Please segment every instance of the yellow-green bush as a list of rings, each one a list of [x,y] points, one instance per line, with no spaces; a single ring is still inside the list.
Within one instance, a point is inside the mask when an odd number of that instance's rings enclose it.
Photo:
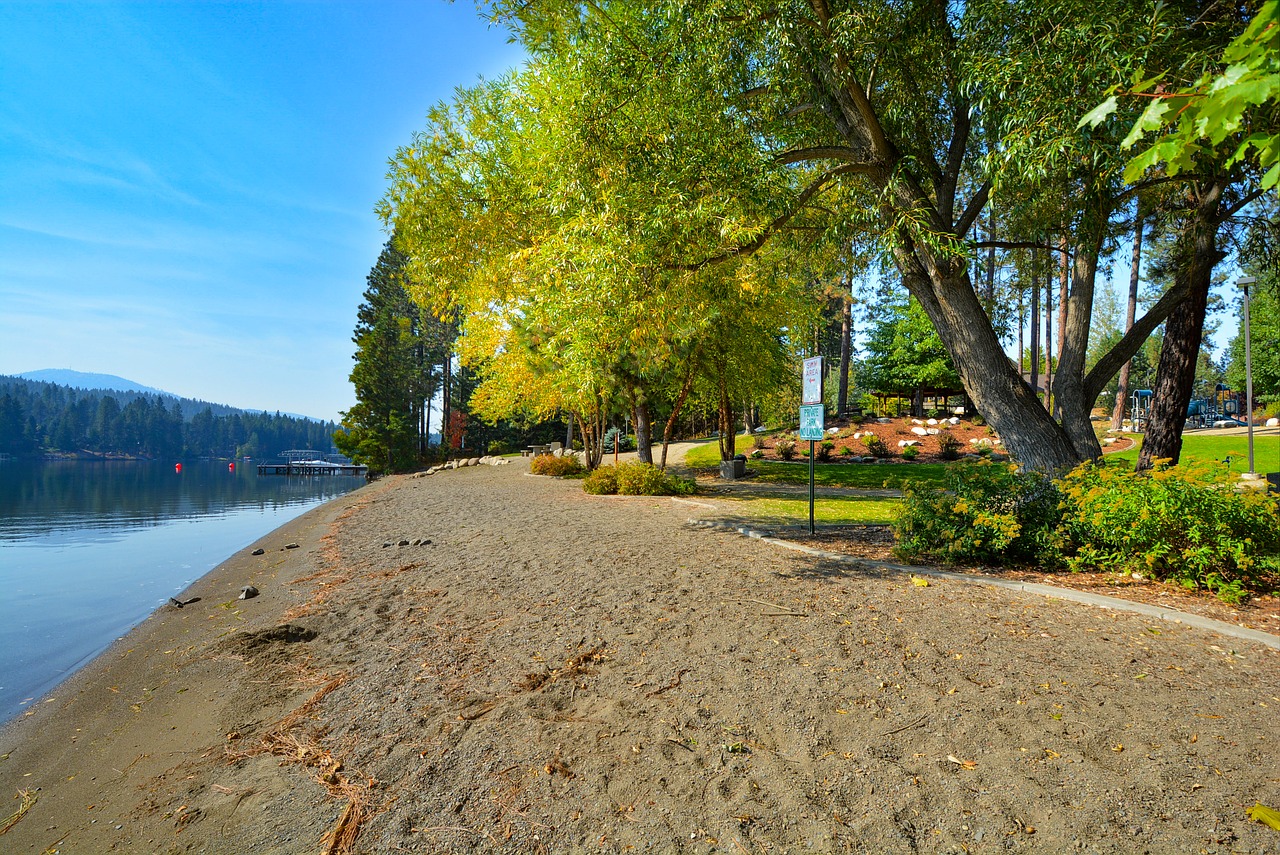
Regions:
[[[584,481],[584,491],[592,494],[657,495],[686,495],[694,493],[697,487],[692,480],[670,475],[651,464],[633,461],[616,466],[601,466],[589,474]]]
[[[1034,473],[1020,473],[1013,464],[983,463],[963,467],[948,466],[939,485],[907,484],[894,529],[896,541],[895,550],[901,556],[916,559],[933,559],[945,562],[1018,563],[1037,560],[1055,563],[1054,527],[1059,518],[1058,492],[1050,478]]]
[[[530,472],[536,475],[561,476],[573,476],[582,474],[585,470],[581,462],[573,455],[556,456],[549,454],[535,456],[531,461]]]
[[[1085,463],[1061,480],[1064,514],[1059,530],[1071,568],[1106,568],[1174,582],[1190,588],[1205,587],[1230,603],[1247,599],[1250,590],[1274,588],[1280,581],[1280,566],[1275,560],[1280,553],[1280,512],[1274,499],[1253,491],[1237,492],[1232,484],[1220,483],[1218,473],[1205,466],[1172,467],[1160,464],[1147,473],[1133,473],[1125,464]]]

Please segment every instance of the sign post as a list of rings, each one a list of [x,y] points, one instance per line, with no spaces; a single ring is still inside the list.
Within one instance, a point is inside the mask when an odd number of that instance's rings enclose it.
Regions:
[[[809,441],[809,534],[815,534],[815,442],[824,439],[824,411],[822,389],[822,356],[805,359],[803,364],[802,397],[802,405],[800,409],[800,439]]]

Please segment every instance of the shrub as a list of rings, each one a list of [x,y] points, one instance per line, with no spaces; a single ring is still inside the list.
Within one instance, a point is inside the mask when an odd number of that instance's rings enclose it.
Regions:
[[[879,436],[873,433],[869,433],[862,436],[862,441],[867,448],[869,453],[875,457],[882,458],[890,456],[889,448]]]
[[[902,448],[901,455],[904,460],[910,461],[915,459],[918,456],[919,452],[918,448],[914,446],[907,446]]]
[[[790,439],[781,439],[775,445],[775,450],[781,459],[791,461],[796,455],[796,446],[794,441]]]
[[[763,449],[757,448],[751,452],[750,457],[752,459],[760,459],[764,457],[764,453]]]
[[[1048,477],[1034,473],[1019,473],[1014,465],[982,463],[969,467],[947,466],[941,485],[905,484],[903,500],[894,528],[897,543],[894,550],[901,556],[918,559],[927,558],[950,562],[1019,563],[1036,560],[1051,564],[1057,563],[1055,528],[1060,518],[1058,489]]]
[[[819,445],[817,449],[817,460],[823,462],[829,462],[835,447],[835,443],[831,440],[823,440]]]
[[[626,495],[689,495],[696,491],[696,486],[692,480],[669,475],[654,465],[635,461],[620,465],[616,472],[617,492]]]
[[[585,492],[595,495],[612,495],[618,493],[617,469],[611,465],[604,465],[587,474],[583,482],[583,488]]]
[[[572,455],[558,456],[547,454],[535,456],[532,460],[530,468],[531,474],[562,477],[580,475],[586,470],[576,456]]]
[[[765,448],[765,438],[763,434],[758,433],[753,436],[752,447],[754,449],[761,449]]]
[[[975,414],[971,420],[972,424],[976,426],[983,426],[986,424],[985,420],[981,414]]]
[[[846,456],[850,456],[855,453],[854,449],[850,446],[842,446],[840,449],[840,454]]]
[[[1099,462],[1080,465],[1062,480],[1065,513],[1059,528],[1072,569],[1103,567],[1174,582],[1189,588],[1205,587],[1227,602],[1241,602],[1249,597],[1249,590],[1268,590],[1280,583],[1280,568],[1269,558],[1280,552],[1280,514],[1273,499],[1253,492],[1238,493],[1229,485],[1214,482],[1215,473],[1207,466],[1168,467],[1158,465],[1148,473],[1134,473],[1125,466]]]
[[[943,431],[938,436],[940,455],[943,459],[953,461],[958,459],[961,443],[959,439],[949,432]]]
[[[633,451],[636,447],[635,440],[628,434],[621,433],[617,427],[611,427],[605,433],[602,440],[603,453],[610,454],[615,453],[615,443],[617,443],[617,451],[622,452]]]
[[[515,449],[511,444],[502,440],[493,440],[488,443],[487,450],[488,454],[494,456],[499,456],[513,453]]]

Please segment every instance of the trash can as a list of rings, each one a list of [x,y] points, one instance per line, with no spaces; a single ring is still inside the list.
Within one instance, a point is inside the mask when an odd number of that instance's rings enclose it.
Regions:
[[[722,460],[720,464],[720,477],[724,480],[734,480],[742,478],[745,476],[746,459],[744,455],[737,455],[732,460],[724,461]]]

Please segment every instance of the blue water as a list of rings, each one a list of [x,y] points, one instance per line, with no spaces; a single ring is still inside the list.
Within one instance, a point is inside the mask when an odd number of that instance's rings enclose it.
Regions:
[[[236,551],[315,506],[363,484],[365,480],[348,476],[321,476],[310,478],[258,477],[253,464],[186,463],[179,474],[172,464],[132,462],[8,462],[0,462],[0,723],[19,714],[156,609]]]

